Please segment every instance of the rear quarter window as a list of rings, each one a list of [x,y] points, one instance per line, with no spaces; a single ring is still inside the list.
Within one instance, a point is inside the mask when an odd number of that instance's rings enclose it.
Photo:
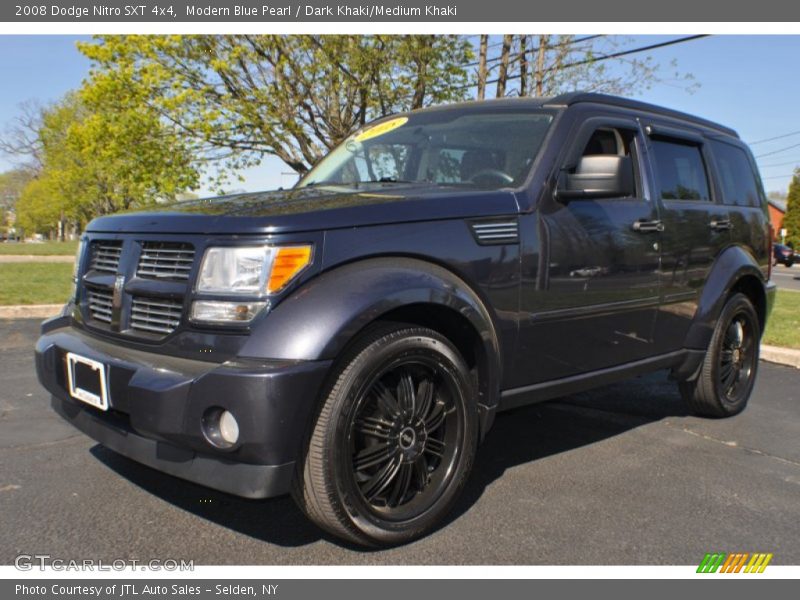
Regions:
[[[668,200],[710,201],[710,190],[705,166],[700,146],[687,142],[659,138],[651,141],[653,161],[657,176],[661,199]]]
[[[743,149],[724,142],[712,141],[711,146],[714,157],[714,161],[717,168],[724,204],[731,205],[756,207],[760,205],[760,194],[751,162]]]

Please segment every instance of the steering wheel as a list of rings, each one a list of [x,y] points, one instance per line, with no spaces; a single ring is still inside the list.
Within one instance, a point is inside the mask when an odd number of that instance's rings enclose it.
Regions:
[[[498,181],[503,184],[513,184],[514,178],[506,172],[493,168],[486,168],[478,171],[469,177],[470,182],[480,185],[482,184],[489,185]]]

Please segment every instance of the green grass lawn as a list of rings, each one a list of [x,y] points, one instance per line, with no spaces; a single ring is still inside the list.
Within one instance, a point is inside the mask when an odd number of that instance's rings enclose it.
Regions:
[[[74,241],[61,242],[55,241],[49,241],[41,243],[0,243],[0,255],[36,255],[40,256],[49,255],[65,255],[74,256],[77,250],[78,242]]]
[[[774,308],[768,321],[762,341],[766,344],[800,349],[800,292],[778,290]]]
[[[48,304],[65,303],[70,296],[72,289],[72,274],[73,266],[68,263],[52,263],[31,262],[27,263],[0,263],[0,305],[39,304]]]

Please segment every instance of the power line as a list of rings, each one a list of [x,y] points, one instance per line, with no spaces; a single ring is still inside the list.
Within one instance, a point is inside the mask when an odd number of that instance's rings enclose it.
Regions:
[[[795,148],[800,147],[800,142],[777,150],[755,156],[755,158],[759,158],[769,156],[780,153]]]
[[[749,145],[754,145],[768,142],[785,138],[800,134],[800,130],[769,138],[759,140],[752,142],[748,142]]]
[[[800,165],[800,159],[796,159],[796,160],[779,163],[764,165],[759,165],[759,168],[765,168],[780,167],[790,165]]]
[[[709,33],[678,38],[664,42],[649,45],[599,56],[549,68],[545,72],[575,67],[617,58],[637,53],[644,52],[708,37]],[[518,74],[506,77],[506,81],[519,79],[521,75]],[[499,78],[487,81],[486,85],[497,83]],[[461,89],[476,87],[477,83],[467,86],[463,86]]]
[[[551,46],[545,46],[548,48],[553,48],[576,44],[602,37],[606,35],[590,35],[581,38],[577,38],[565,42],[555,43]],[[526,49],[525,53],[532,55],[540,50],[540,46]],[[522,56],[522,51],[513,55],[509,55],[509,62],[516,60]],[[487,58],[486,64],[498,62],[502,60],[502,57],[495,57],[491,58]],[[480,65],[480,61],[477,61],[463,65],[466,67],[471,67]],[[488,48],[500,46],[504,43],[500,42],[486,47]]]
[[[764,177],[760,178],[763,180],[780,179],[791,179],[794,175],[795,174],[791,174],[787,175],[773,176],[768,177]]]

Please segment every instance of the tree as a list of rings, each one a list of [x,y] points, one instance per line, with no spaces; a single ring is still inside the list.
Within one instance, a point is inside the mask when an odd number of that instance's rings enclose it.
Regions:
[[[650,55],[639,58],[629,55],[601,61],[597,58],[613,54],[625,44],[626,38],[597,35],[580,37],[572,35],[541,35],[526,35],[503,36],[498,55],[487,60],[488,65],[482,78],[480,68],[477,80],[495,84],[498,98],[510,94],[522,96],[553,96],[563,92],[578,90],[628,95],[639,90],[648,89],[657,82],[667,81],[691,91],[697,86],[692,76],[678,72],[674,60],[665,67],[673,72],[665,75],[663,65],[658,64]],[[520,88],[512,90],[507,84],[513,80],[520,80]],[[509,53],[508,47],[509,42],[513,51]]]
[[[795,169],[793,177],[788,188],[787,201],[787,210],[783,219],[783,227],[787,230],[786,243],[791,242],[794,248],[800,248],[800,168]]]
[[[173,200],[179,194],[198,185],[200,173],[193,163],[193,157],[178,135],[164,126],[159,115],[145,107],[118,103],[113,112],[83,99],[82,94],[69,94],[58,104],[42,109],[36,141],[41,156],[39,172],[23,189],[17,204],[19,223],[28,233],[59,230],[63,238],[68,221],[78,226],[99,215],[135,207],[145,207],[161,200]]]
[[[23,168],[17,168],[0,174],[0,237],[8,233],[15,221],[16,207],[24,189],[30,180],[32,176],[31,172]]]
[[[330,35],[326,36],[234,35],[217,36],[105,36],[78,46],[96,65],[85,91],[97,102],[113,108],[119,103],[144,103],[189,139],[198,155],[233,169],[258,163],[264,154],[276,155],[297,172],[305,172],[339,142],[370,120],[399,111],[466,98],[468,73],[464,65],[472,58],[472,47],[464,37],[445,35],[389,36]]]

